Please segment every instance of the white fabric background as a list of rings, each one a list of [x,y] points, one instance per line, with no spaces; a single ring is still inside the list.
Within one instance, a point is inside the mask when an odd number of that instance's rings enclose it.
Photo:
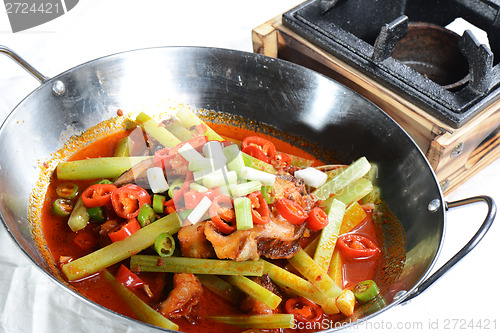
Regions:
[[[146,47],[190,45],[220,47],[252,52],[251,29],[297,5],[301,0],[263,0],[241,1],[219,0],[164,1],[158,0],[129,1],[109,0],[81,0],[75,8],[60,18],[24,32],[12,34],[5,12],[0,9],[0,43],[13,49],[45,75],[51,77],[85,61],[122,51]],[[499,225],[498,220],[481,244],[446,275],[420,296],[407,305],[396,307],[348,331],[443,332],[473,331],[486,332],[500,329],[500,316],[497,302],[500,296],[498,285]],[[1,225],[0,230],[0,333],[51,332],[137,332],[132,329],[115,323],[109,314],[100,312],[64,291],[32,265],[16,246]],[[481,204],[470,207],[451,211],[448,215],[445,241],[437,266],[441,265],[468,241],[482,221],[486,210]],[[20,100],[39,85],[36,81],[6,57],[0,57],[0,117],[2,121]],[[451,200],[484,194],[492,196],[500,204],[500,159],[445,198]],[[473,330],[469,325],[461,329],[454,324],[477,324]],[[476,326],[485,324],[487,319],[491,321],[489,328]],[[450,324],[446,330],[446,321]]]

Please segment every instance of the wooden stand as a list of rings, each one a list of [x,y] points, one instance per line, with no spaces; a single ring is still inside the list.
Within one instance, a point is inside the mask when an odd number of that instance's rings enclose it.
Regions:
[[[443,192],[448,193],[500,156],[500,99],[488,106],[471,120],[459,129],[455,129],[443,123],[420,108],[399,96],[333,56],[288,29],[281,24],[281,15],[252,30],[252,39],[254,52],[273,57],[284,59],[313,69],[334,79],[356,91],[373,102],[400,124],[408,133],[425,154],[439,181]]]

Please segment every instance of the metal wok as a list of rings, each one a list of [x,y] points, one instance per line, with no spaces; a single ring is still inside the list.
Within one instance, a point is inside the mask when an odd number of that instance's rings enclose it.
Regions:
[[[213,110],[225,114],[247,119],[253,124],[262,124],[261,129],[275,129],[277,133],[286,133],[286,139],[300,138],[300,142],[306,142],[305,149],[328,152],[327,157],[347,164],[362,155],[378,165],[378,183],[389,208],[399,220],[404,230],[404,236],[399,244],[405,248],[406,255],[399,270],[392,278],[390,286],[384,291],[384,305],[357,313],[355,318],[368,319],[398,304],[405,302],[421,293],[454,265],[478,243],[492,224],[496,210],[494,202],[488,197],[476,197],[449,203],[444,201],[436,178],[426,159],[409,136],[390,118],[372,103],[342,85],[305,68],[280,60],[255,54],[220,49],[187,47],[146,49],[116,54],[88,62],[52,78],[47,78],[9,49],[0,46],[0,51],[11,57],[40,81],[41,85],[21,102],[8,117],[0,129],[0,156],[4,157],[0,170],[0,213],[2,221],[14,240],[36,266],[46,273],[65,290],[93,306],[99,311],[107,312],[115,320],[140,329],[144,324],[108,310],[86,299],[77,293],[62,279],[52,263],[41,253],[38,245],[44,236],[35,232],[37,221],[29,221],[29,207],[33,200],[42,200],[43,190],[33,192],[40,176],[40,162],[51,159],[67,138],[66,133],[78,134],[106,119],[114,117],[118,108],[130,109],[171,100],[201,109]],[[443,241],[446,213],[447,209],[479,201],[488,204],[488,214],[480,228],[465,247],[433,274],[429,274],[437,258]],[[391,243],[391,235],[387,234],[386,243]]]

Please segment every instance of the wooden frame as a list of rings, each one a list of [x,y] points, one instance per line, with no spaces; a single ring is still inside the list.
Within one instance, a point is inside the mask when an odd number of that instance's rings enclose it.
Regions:
[[[354,69],[320,48],[314,45],[281,24],[281,15],[257,27],[252,30],[252,40],[254,52],[268,56],[285,59],[317,70],[335,79],[356,91],[370,100],[377,105],[400,124],[409,134],[425,154],[431,166],[435,172],[443,192],[447,194],[500,156],[500,99],[494,102],[486,107],[470,121],[460,128],[455,129],[445,124],[418,107]]]

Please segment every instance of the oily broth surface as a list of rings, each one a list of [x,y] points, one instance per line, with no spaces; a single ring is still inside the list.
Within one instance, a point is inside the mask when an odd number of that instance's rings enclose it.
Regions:
[[[69,284],[62,278],[57,265],[58,257],[62,253],[51,253],[50,241],[46,238],[43,230],[42,217],[43,212],[47,213],[47,202],[52,200],[45,194],[51,192],[49,187],[53,178],[53,173],[58,162],[70,159],[77,159],[82,153],[86,147],[93,143],[108,137],[114,132],[115,141],[127,134],[126,130],[130,121],[125,117],[116,117],[91,128],[80,135],[72,137],[61,149],[54,153],[53,158],[48,161],[41,163],[41,171],[39,180],[30,200],[30,208],[29,212],[31,229],[40,253],[47,263],[52,274],[72,289],[96,301],[100,304],[114,311],[122,313],[130,317],[135,318],[134,314],[129,309],[113,306],[110,301],[113,297],[113,293],[109,294],[105,287],[98,284],[91,289],[95,290],[89,293],[84,286],[76,284]],[[211,124],[215,131],[229,138],[241,140],[246,136],[256,134],[269,138],[275,143],[277,150],[286,152],[310,159],[315,159],[315,165],[323,164],[313,156],[321,156],[323,161],[331,161],[331,154],[326,151],[322,151],[320,147],[308,142],[301,138],[292,137],[271,126],[246,120],[234,115],[204,110],[199,113],[200,117]],[[404,261],[404,249],[405,235],[400,224],[395,217],[375,222],[378,237],[383,245],[384,259],[376,273],[375,278],[380,283],[382,291],[387,291],[389,287],[400,275]],[[362,308],[356,313],[362,318]],[[96,300],[96,295],[100,293],[102,297]],[[153,117],[160,121],[162,117]]]

